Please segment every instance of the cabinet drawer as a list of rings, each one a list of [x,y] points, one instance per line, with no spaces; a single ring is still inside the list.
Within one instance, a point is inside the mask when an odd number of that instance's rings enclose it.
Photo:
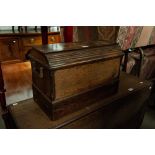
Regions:
[[[60,35],[48,35],[48,42],[49,44],[58,43],[60,42]]]
[[[30,37],[26,37],[22,38],[23,44],[23,46],[27,46],[40,45],[42,44],[42,37],[40,36],[32,36]],[[59,43],[60,41],[60,36],[58,35],[48,35],[48,43],[50,44],[55,43]]]
[[[22,38],[23,46],[27,46],[40,45],[42,44],[42,40],[41,36],[30,36],[28,37],[24,37]]]
[[[0,61],[6,61],[20,59],[20,55],[19,44],[19,39],[17,38],[0,38]]]

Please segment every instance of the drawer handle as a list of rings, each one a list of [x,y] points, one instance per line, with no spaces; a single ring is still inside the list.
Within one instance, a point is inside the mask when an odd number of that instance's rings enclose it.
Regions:
[[[16,41],[15,40],[12,41],[15,45]]]
[[[30,41],[32,44],[34,42],[34,38],[31,38]]]
[[[55,37],[51,37],[50,40],[50,41],[55,42]]]

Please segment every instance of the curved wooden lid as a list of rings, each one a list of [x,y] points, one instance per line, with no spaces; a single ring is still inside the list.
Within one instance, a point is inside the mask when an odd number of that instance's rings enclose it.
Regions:
[[[98,41],[96,42],[92,42],[72,43],[61,43],[53,44],[38,46],[34,46],[28,55],[30,59],[32,59],[36,61],[39,61],[41,64],[49,67],[49,69],[59,69],[64,67],[76,65],[81,64],[88,63],[105,59],[113,58],[122,56],[123,54],[117,44],[112,44],[112,45],[107,42],[102,41]]]

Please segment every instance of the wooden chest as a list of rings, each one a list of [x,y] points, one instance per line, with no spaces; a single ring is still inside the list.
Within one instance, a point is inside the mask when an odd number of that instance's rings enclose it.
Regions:
[[[52,120],[57,119],[65,115],[80,109],[96,101],[103,97],[115,92],[117,88],[117,84],[119,79],[120,64],[121,60],[123,54],[122,53],[117,45],[111,45],[107,42],[100,42],[78,43],[62,43],[46,45],[38,46],[33,47],[31,51],[28,54],[28,58],[31,60],[32,68],[33,93],[34,99]]]

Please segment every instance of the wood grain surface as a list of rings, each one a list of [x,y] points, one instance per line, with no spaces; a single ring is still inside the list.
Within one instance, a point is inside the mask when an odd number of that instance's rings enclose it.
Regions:
[[[114,59],[106,61],[101,61],[84,65],[76,66],[70,68],[59,70],[56,71],[54,75],[55,77],[55,100],[66,97],[83,92],[96,87],[100,85],[103,85],[108,82],[118,77],[120,64],[120,58],[115,58],[117,59]]]

